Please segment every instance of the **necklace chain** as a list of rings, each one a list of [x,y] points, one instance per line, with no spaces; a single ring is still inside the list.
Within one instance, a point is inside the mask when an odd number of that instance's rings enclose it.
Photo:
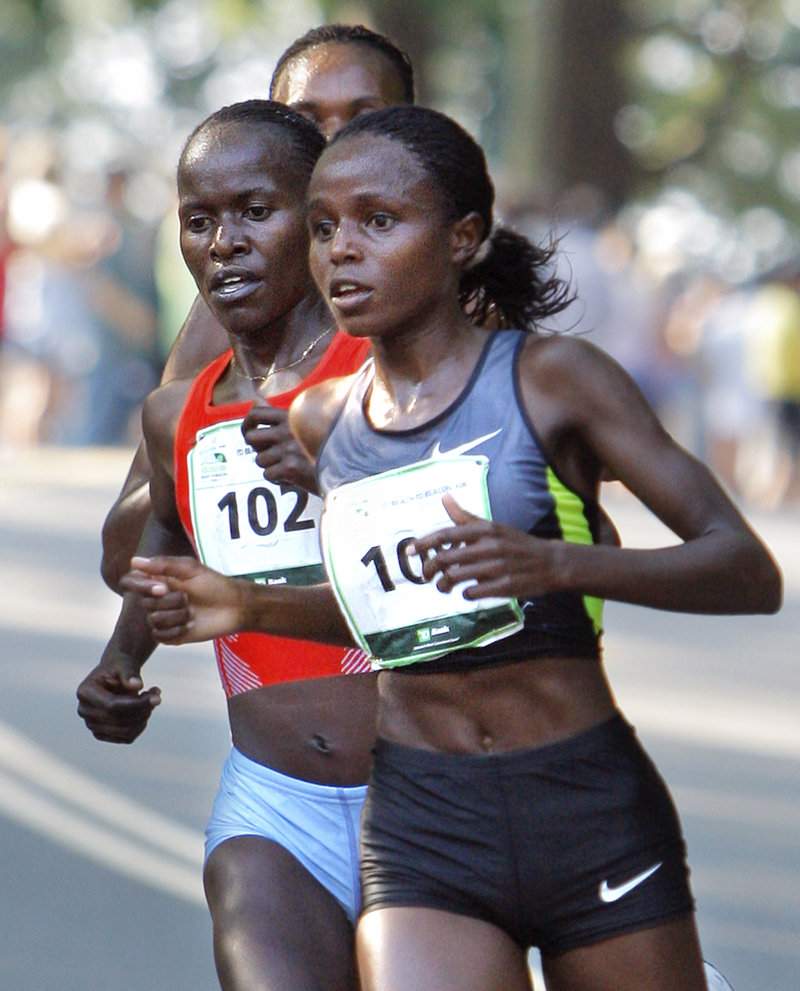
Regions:
[[[276,362],[274,360],[265,374],[261,375],[250,375],[238,370],[235,355],[231,366],[234,374],[243,379],[256,382],[265,382],[274,374],[288,370],[300,364],[313,350],[321,341],[331,333],[331,328],[328,328],[307,346],[302,352],[299,357],[279,368],[275,367]]]

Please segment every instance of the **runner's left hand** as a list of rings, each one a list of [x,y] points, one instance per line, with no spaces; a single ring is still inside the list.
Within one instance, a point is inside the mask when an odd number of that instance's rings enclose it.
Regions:
[[[277,484],[282,482],[298,486],[310,492],[317,493],[318,489],[314,469],[289,429],[287,411],[272,406],[264,401],[256,400],[242,423],[242,433],[245,440],[256,452],[256,462],[263,471],[265,479]]]
[[[443,496],[443,504],[454,525],[434,532],[414,541],[414,550],[423,559],[423,574],[428,581],[436,580],[439,591],[449,592],[459,583],[472,582],[462,593],[465,599],[470,600],[493,596],[523,599],[535,597],[558,590],[554,566],[558,542],[540,539],[511,527],[475,516],[462,508],[451,494]]]

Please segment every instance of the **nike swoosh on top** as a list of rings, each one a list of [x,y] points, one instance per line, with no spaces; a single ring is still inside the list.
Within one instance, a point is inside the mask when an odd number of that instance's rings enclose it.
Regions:
[[[457,456],[466,453],[479,444],[492,438],[502,432],[502,428],[473,440],[467,442],[447,451],[441,451],[438,440],[431,453],[430,458],[434,459],[438,457],[449,456]]]
[[[627,894],[643,882],[653,874],[662,866],[662,862],[659,862],[654,865],[623,884],[613,887],[609,885],[607,879],[602,882],[599,889],[599,898],[605,903],[610,903],[615,901]]]

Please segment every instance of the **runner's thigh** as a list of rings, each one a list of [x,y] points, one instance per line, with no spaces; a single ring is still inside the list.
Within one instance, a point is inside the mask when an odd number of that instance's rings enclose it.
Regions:
[[[503,931],[482,920],[436,909],[408,907],[388,907],[367,912],[359,921],[357,929],[357,951],[362,991],[502,991],[531,991],[531,981],[524,951]]]
[[[542,966],[548,991],[707,991],[700,948],[694,917],[690,915],[676,921],[611,938],[552,957],[543,957]]]
[[[240,836],[224,842],[212,851],[205,868],[205,887],[214,927],[214,952],[222,991],[357,991],[352,926],[338,901],[288,852],[275,842],[254,836]]]

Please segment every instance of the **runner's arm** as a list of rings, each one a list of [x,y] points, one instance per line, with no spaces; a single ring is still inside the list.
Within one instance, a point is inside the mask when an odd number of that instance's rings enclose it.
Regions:
[[[114,630],[96,667],[89,672],[77,689],[78,713],[96,738],[105,742],[131,743],[144,731],[154,708],[161,703],[161,690],[154,686],[145,691],[141,673],[142,666],[158,644],[151,634],[146,613],[138,596],[125,593]],[[185,553],[187,542],[161,526],[150,516],[145,526],[140,545],[141,553]]]
[[[152,473],[146,449],[143,443],[138,447],[122,489],[107,515],[102,531],[103,554],[101,564],[102,578],[113,591],[121,592],[120,580],[126,572],[143,532],[143,528],[150,512],[149,484]],[[198,295],[170,351],[162,376],[162,384],[175,379],[191,378],[229,346],[229,339],[224,329],[217,321],[202,298]]]
[[[263,586],[244,579],[226,577],[189,557],[137,557],[133,559],[131,572],[123,578],[122,585],[128,591],[141,596],[153,636],[159,643],[176,644],[203,641],[230,634],[246,631],[347,646],[353,643],[329,585],[297,586]]]

